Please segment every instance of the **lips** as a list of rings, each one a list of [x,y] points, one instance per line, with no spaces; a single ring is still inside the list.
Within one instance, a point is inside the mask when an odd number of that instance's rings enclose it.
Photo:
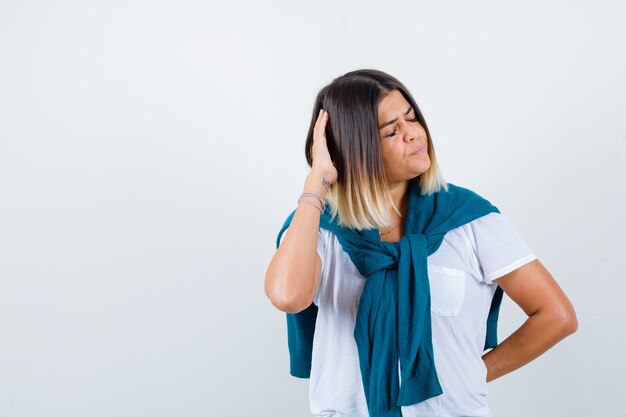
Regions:
[[[422,153],[425,148],[425,146],[423,145],[419,147],[410,154],[410,155],[414,155],[420,153]]]

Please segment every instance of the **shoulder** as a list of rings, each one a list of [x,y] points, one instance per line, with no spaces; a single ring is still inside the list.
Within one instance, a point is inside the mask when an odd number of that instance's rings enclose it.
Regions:
[[[447,183],[447,189],[442,189],[434,194],[437,204],[449,205],[455,207],[463,207],[464,209],[468,207],[479,207],[484,208],[489,207],[491,211],[499,211],[489,200],[475,190],[457,185],[453,183]]]
[[[509,223],[501,212],[490,212],[471,221],[466,224],[465,227],[472,228],[477,228],[489,226],[498,227],[502,227],[505,225],[509,225]]]
[[[481,232],[485,231],[490,232],[500,232],[508,234],[516,233],[516,231],[512,225],[500,211],[494,211],[479,217],[465,224],[464,227],[469,233]]]
[[[487,240],[494,241],[501,240],[502,237],[509,236],[517,233],[501,212],[490,212],[467,223],[461,227],[469,240],[475,247],[479,241],[483,241]]]
[[[448,191],[441,190],[433,195],[433,198],[426,197],[421,199],[417,199],[418,202],[413,206],[414,209],[423,213],[426,217],[432,212],[432,217],[436,219],[437,224],[445,228],[457,227],[463,225],[492,212],[499,212],[499,209],[488,200],[469,188],[462,187],[448,182]]]
[[[473,192],[473,191],[466,187],[461,186],[457,184],[449,182],[446,183],[447,187],[447,190],[441,190],[444,192]]]
[[[525,241],[504,215],[498,212],[492,212],[467,223],[463,227],[470,247],[480,264],[484,274],[484,280],[490,282],[518,267],[537,258],[533,250],[527,245]]]
[[[447,182],[447,190],[442,189],[436,194],[443,198],[459,201],[471,200],[478,201],[488,201],[483,195],[472,189]]]

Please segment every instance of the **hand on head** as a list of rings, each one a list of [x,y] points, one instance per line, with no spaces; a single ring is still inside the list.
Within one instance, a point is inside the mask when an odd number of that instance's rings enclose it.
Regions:
[[[331,184],[335,183],[338,177],[338,173],[331,159],[326,140],[325,130],[329,115],[327,111],[320,109],[314,128],[312,150],[311,148],[312,162],[312,169],[323,174],[325,179]]]

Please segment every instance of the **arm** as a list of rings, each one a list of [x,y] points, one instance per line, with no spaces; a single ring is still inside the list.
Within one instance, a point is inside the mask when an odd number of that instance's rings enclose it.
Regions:
[[[575,332],[578,326],[575,311],[569,300],[552,276],[538,259],[536,259],[495,280],[505,293],[523,309],[529,317],[517,330],[495,348],[482,356],[487,368],[487,383],[521,367],[538,357],[567,336]]]
[[[269,264],[265,278],[265,293],[275,307],[282,311],[289,313],[297,313],[309,307],[312,303],[321,278],[322,261],[317,252],[317,247],[319,232],[320,210],[305,202],[299,202],[288,228],[289,232],[285,236]],[[313,131],[313,143],[311,147],[312,168],[305,182],[304,192],[313,192],[324,198],[328,190],[328,186],[337,181],[338,173],[331,159],[327,146],[325,132],[326,123],[329,117],[327,112],[320,109]]]
[[[300,202],[296,209],[288,230],[276,252],[272,258],[268,267],[265,278],[265,293],[273,305],[280,310],[289,313],[297,313],[310,306],[313,301],[320,280],[322,264],[317,251],[317,245],[320,216],[319,210],[310,204]],[[313,192],[324,197],[327,191],[322,184],[323,175],[312,170],[305,183],[304,192]]]

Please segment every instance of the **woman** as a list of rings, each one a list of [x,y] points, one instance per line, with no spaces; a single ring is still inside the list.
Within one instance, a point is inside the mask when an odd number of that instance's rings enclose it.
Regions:
[[[489,416],[486,383],[525,365],[578,328],[574,308],[553,278],[493,204],[470,190],[445,182],[437,164],[433,144],[424,118],[407,88],[392,76],[377,70],[356,70],[339,77],[319,92],[305,147],[306,158],[311,169],[295,210],[289,215],[277,239],[278,249],[268,267],[264,289],[273,306],[287,313],[291,375],[310,378],[310,402],[313,415],[350,417],[381,416]],[[494,333],[503,291],[530,316],[520,328],[499,344]]]

